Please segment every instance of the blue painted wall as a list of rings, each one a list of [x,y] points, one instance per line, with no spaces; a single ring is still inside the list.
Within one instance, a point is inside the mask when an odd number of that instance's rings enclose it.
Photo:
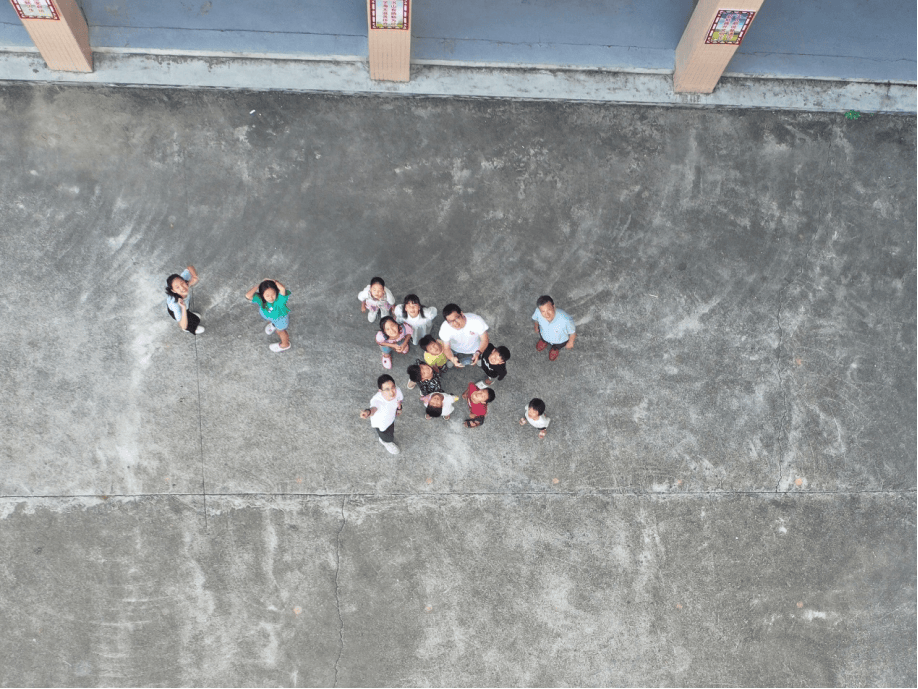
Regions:
[[[412,31],[414,59],[628,69],[672,70],[675,48],[693,8],[693,0],[417,0]],[[367,57],[365,3],[361,0],[117,0],[82,0],[93,46],[145,50]],[[916,0],[898,0],[894,3],[871,0],[767,0],[727,71],[762,75],[916,81]],[[0,0],[0,47],[32,46],[10,3]]]

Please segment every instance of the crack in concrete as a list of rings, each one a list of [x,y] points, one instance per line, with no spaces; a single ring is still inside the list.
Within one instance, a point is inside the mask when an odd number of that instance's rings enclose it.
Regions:
[[[206,465],[204,451],[203,417],[201,390],[200,362],[197,344],[197,336],[193,335],[194,360],[195,364],[195,376],[197,391],[197,398],[199,434],[199,451],[201,463],[201,472],[204,525],[206,532],[208,525],[206,497]],[[182,165],[183,185],[185,192],[185,198],[186,216],[189,206],[188,200],[187,160],[187,156],[183,147],[182,152]],[[194,292],[189,287],[188,308],[191,311],[194,304]]]
[[[341,511],[342,524],[337,534],[336,541],[336,559],[335,582],[335,594],[336,608],[339,621],[339,650],[335,661],[334,670],[334,680],[333,687],[338,687],[339,664],[344,649],[343,631],[344,626],[340,606],[340,589],[339,585],[340,565],[340,556],[341,534],[346,525],[346,517],[345,508],[348,498],[346,495],[342,498]]]
[[[781,450],[778,462],[778,476],[774,492],[780,492],[780,487],[783,476],[784,455],[790,443],[787,424],[790,414],[787,392],[781,372],[781,360],[784,341],[784,331],[781,319],[784,303],[783,296],[787,289],[801,278],[808,265],[821,228],[817,226],[809,242],[805,253],[800,263],[800,267],[796,274],[784,284],[778,294],[777,322],[779,337],[775,359],[775,373],[784,404],[784,413],[781,419],[779,441]],[[831,161],[831,151],[826,153],[824,167],[828,168]],[[830,201],[824,198],[827,206],[831,208]],[[786,444],[782,440],[786,440]]]
[[[789,413],[787,395],[782,378],[780,364],[782,353],[784,334],[781,319],[781,313],[783,309],[783,294],[795,278],[793,278],[784,284],[778,294],[778,306],[776,315],[779,338],[776,350],[774,366],[779,391],[782,395],[784,411],[780,419],[778,441],[779,446],[778,467],[778,475],[774,492],[779,492],[783,474],[782,466],[786,450],[785,439],[787,434],[786,424]]]
[[[201,462],[202,486],[203,509],[205,532],[208,525],[207,519],[206,467],[204,452],[203,419],[203,413],[201,401],[201,389],[197,341],[196,336],[193,336],[194,341],[195,375],[197,384],[199,435],[199,450]],[[189,300],[189,309],[193,302],[193,294]]]
[[[332,499],[353,497],[362,499],[387,498],[504,497],[537,497],[570,498],[608,497],[655,498],[703,497],[707,496],[726,497],[747,495],[752,496],[772,496],[775,490],[723,490],[667,492],[647,491],[631,491],[615,488],[588,492],[578,491],[502,491],[399,493],[209,493],[210,498],[291,498]],[[157,498],[165,497],[190,498],[201,497],[200,493],[181,493],[95,494],[48,495],[18,495],[14,494],[0,495],[0,500],[64,500],[68,499]],[[918,493],[918,488],[899,489],[827,490],[808,489],[786,494],[799,496],[820,495],[897,495]]]
[[[806,57],[827,58],[847,60],[858,60],[881,64],[891,64],[900,62],[910,64],[916,61],[908,58],[887,58],[873,57],[861,55],[856,56],[848,55],[795,52],[763,51],[744,51],[744,55],[772,57],[770,56],[791,57]]]

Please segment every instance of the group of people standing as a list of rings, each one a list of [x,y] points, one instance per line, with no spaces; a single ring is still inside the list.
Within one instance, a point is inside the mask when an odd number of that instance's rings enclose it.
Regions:
[[[443,386],[442,377],[450,367],[480,366],[485,377],[477,383],[470,383],[461,396],[468,406],[468,417],[463,422],[467,428],[477,428],[485,422],[489,405],[497,396],[491,385],[507,376],[506,362],[511,356],[509,348],[490,342],[488,324],[477,314],[464,312],[455,302],[443,307],[443,321],[435,338],[431,333],[438,309],[423,305],[417,295],[409,293],[401,304],[396,304],[394,297],[382,278],[375,277],[357,296],[369,322],[381,318],[376,340],[381,350],[381,362],[384,369],[391,370],[393,354],[408,354],[412,344],[420,349],[424,356],[407,367],[409,390],[418,387],[426,418],[450,418],[460,398],[447,392]],[[402,412],[404,395],[389,373],[377,378],[378,391],[370,401],[370,406],[360,412],[361,418],[368,419],[386,450],[395,455],[400,451],[394,439],[395,420]],[[562,349],[572,349],[576,338],[576,328],[572,318],[564,311],[556,308],[550,295],[542,295],[532,316],[535,332],[540,334],[536,344],[537,351],[549,350],[549,360],[555,361]],[[529,424],[539,429],[539,438],[545,438],[550,420],[545,414],[545,402],[539,398],[532,398],[520,420],[520,425]]]
[[[457,304],[449,303],[443,309],[443,321],[435,337],[431,334],[438,309],[422,304],[417,295],[409,293],[399,305],[382,278],[374,277],[358,295],[362,311],[371,323],[379,318],[379,330],[375,336],[384,369],[391,370],[393,353],[408,354],[412,344],[424,354],[407,367],[408,389],[418,388],[427,419],[450,418],[460,397],[447,393],[441,378],[452,367],[480,366],[484,374],[482,381],[470,384],[461,397],[468,406],[468,416],[463,423],[470,429],[484,424],[489,404],[497,397],[492,384],[506,378],[510,349],[490,343],[488,324],[479,315],[463,312]],[[272,352],[279,353],[290,349],[288,299],[292,293],[276,279],[266,279],[246,292],[246,299],[258,306],[261,317],[266,321],[265,334],[278,334],[280,342],[268,345]],[[555,361],[562,349],[572,349],[576,338],[575,324],[568,314],[555,306],[551,296],[542,295],[531,318],[537,335],[536,349],[541,352],[548,348],[550,361]],[[404,396],[389,373],[377,378],[378,390],[360,416],[369,420],[386,450],[394,455],[400,451],[394,440],[395,421],[402,411]],[[183,271],[166,278],[167,311],[183,330],[195,335],[204,334],[200,316],[188,308],[191,289],[198,281],[197,271],[190,265]],[[519,421],[520,425],[528,423],[538,429],[540,439],[545,437],[550,420],[545,414],[545,402],[539,398],[532,398]]]

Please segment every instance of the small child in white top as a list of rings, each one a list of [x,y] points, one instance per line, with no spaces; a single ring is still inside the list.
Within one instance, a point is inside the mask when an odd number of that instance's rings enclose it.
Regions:
[[[416,294],[408,294],[405,298],[403,304],[397,305],[393,310],[393,314],[398,324],[408,323],[413,328],[412,343],[417,346],[421,338],[430,333],[432,323],[438,312],[435,307],[424,307]]]
[[[440,393],[433,393],[430,397],[426,404],[426,419],[441,417],[448,420],[454,409],[454,404],[459,398],[448,394]]]
[[[391,291],[386,287],[383,279],[379,277],[373,277],[369,285],[358,294],[358,298],[361,302],[361,312],[368,313],[368,322],[373,322],[381,311],[383,317],[389,315],[392,307],[395,303],[394,297]]]
[[[533,398],[529,403],[525,411],[525,416],[518,421],[521,426],[527,422],[534,427],[541,429],[539,433],[539,438],[544,439],[547,433],[547,429],[550,423],[550,418],[545,415],[545,402],[539,398]]]

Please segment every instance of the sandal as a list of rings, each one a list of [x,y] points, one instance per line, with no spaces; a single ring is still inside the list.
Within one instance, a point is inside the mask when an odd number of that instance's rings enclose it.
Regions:
[[[558,349],[552,348],[550,352],[548,357],[550,361],[553,361],[557,359],[559,355],[560,351],[560,349]]]
[[[385,353],[382,357],[382,363],[383,367],[388,370],[392,368],[392,364],[391,355]]]
[[[548,346],[547,342],[540,338],[537,343],[536,346],[537,351],[541,352],[542,351]]]

